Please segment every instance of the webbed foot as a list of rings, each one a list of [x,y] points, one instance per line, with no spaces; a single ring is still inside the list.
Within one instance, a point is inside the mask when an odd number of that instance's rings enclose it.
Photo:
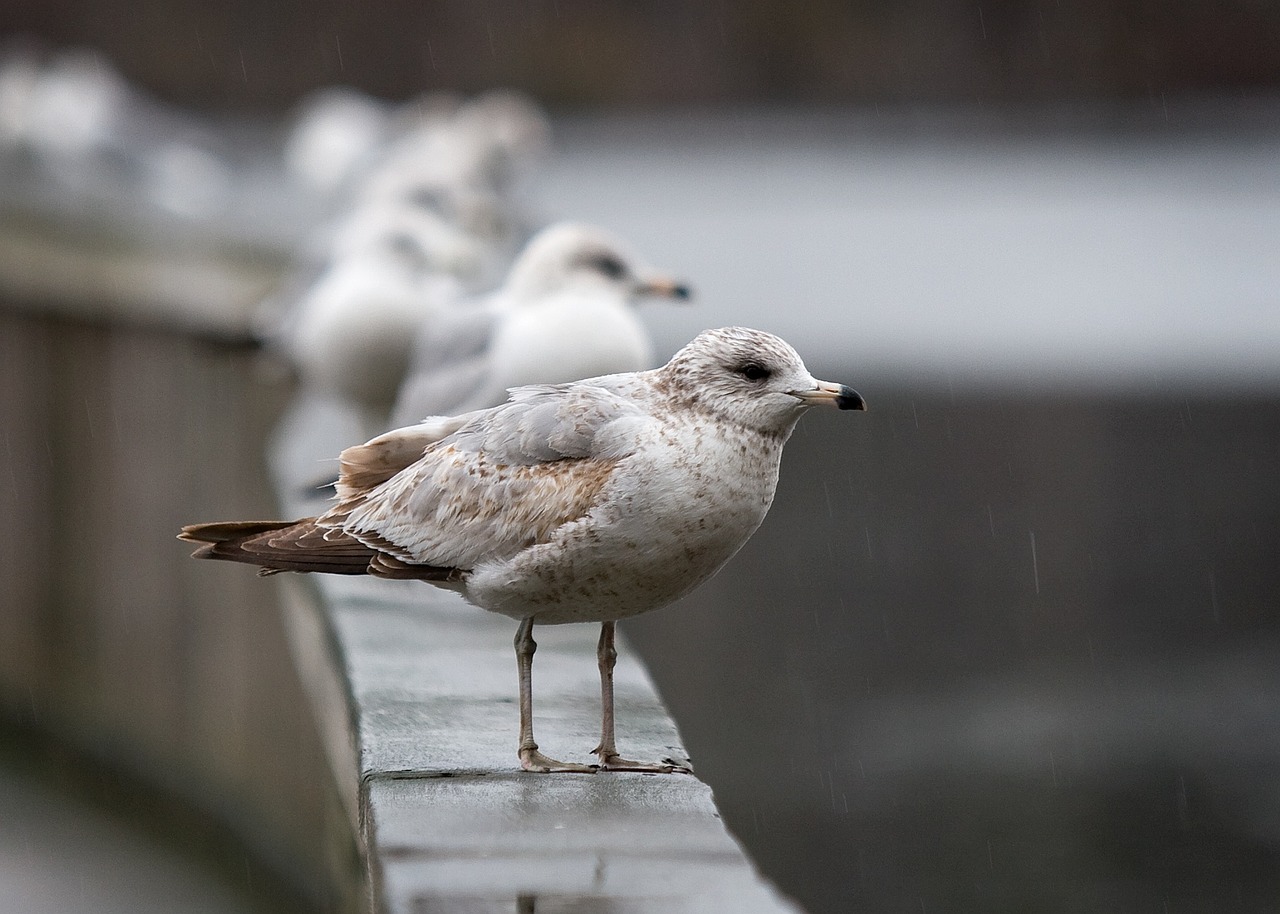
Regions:
[[[693,770],[689,765],[679,763],[672,759],[665,758],[653,763],[639,762],[624,758],[616,753],[603,753],[597,748],[596,753],[600,758],[599,770],[608,771],[630,771],[650,773],[673,773],[692,774]]]
[[[519,749],[519,756],[522,769],[532,772],[543,773],[593,773],[597,770],[595,766],[562,762],[551,758],[543,754],[535,747]]]

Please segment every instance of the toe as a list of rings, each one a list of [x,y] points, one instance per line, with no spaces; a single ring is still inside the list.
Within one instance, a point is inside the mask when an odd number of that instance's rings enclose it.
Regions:
[[[549,757],[535,749],[522,749],[519,754],[521,766],[524,770],[537,773],[593,773],[598,769],[594,766],[562,762]]]
[[[614,754],[601,758],[600,770],[609,771],[628,771],[648,773],[674,773],[693,774],[692,769],[686,765],[678,763],[669,758],[652,763],[640,762],[624,758],[618,755]]]

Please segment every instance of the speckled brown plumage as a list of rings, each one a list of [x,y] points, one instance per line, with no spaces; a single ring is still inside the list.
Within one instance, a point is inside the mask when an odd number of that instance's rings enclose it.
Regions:
[[[705,331],[658,370],[600,377],[564,385],[518,388],[503,406],[398,430],[343,452],[337,504],[321,516],[292,523],[216,524],[183,528],[182,538],[205,543],[195,556],[255,563],[269,569],[418,578],[456,591],[477,606],[521,620],[522,762],[538,770],[579,770],[536,754],[526,707],[532,624],[600,621],[608,627],[600,650],[612,649],[612,621],[669,604],[698,585],[730,559],[761,523],[773,499],[783,446],[805,408],[820,404],[847,409],[865,408],[851,389],[812,378],[792,348],[774,335],[741,328]],[[609,732],[601,747],[611,747],[612,708],[606,708]]]

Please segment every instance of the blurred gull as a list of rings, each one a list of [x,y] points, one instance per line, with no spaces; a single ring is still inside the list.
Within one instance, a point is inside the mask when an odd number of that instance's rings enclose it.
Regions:
[[[29,86],[30,96],[25,103],[25,116],[21,128],[23,139],[34,149],[53,156],[72,158],[83,156],[123,143],[119,129],[130,101],[131,91],[123,79],[100,54],[82,49],[59,51],[41,68]]]
[[[443,302],[460,295],[460,288],[450,276],[423,271],[422,254],[408,235],[398,245],[391,236],[384,247],[372,247],[336,261],[320,274],[277,328],[273,342],[297,370],[305,395],[338,401],[354,409],[369,432],[383,427],[406,372],[413,339],[419,327],[430,321]]]
[[[483,240],[450,224],[436,215],[419,207],[401,205],[366,206],[353,212],[333,229],[327,240],[328,259],[335,262],[353,258],[360,258],[394,251],[403,257],[406,266],[421,275],[448,275],[466,285],[479,274],[491,252]]]
[[[376,196],[402,196],[425,187],[441,185],[452,188],[464,185],[505,196],[515,193],[545,159],[550,147],[550,130],[545,114],[530,100],[518,93],[497,89],[462,103],[434,93],[404,105],[401,110],[399,134],[389,143],[364,194]]]
[[[483,93],[459,109],[457,119],[460,135],[468,137],[471,145],[472,179],[508,197],[515,194],[547,157],[551,144],[551,131],[546,115],[536,103],[520,92],[498,89]]]
[[[343,452],[337,503],[322,515],[293,522],[238,522],[187,526],[180,538],[202,544],[193,556],[258,564],[264,571],[324,572],[422,580],[457,592],[476,606],[520,620],[515,642],[519,670],[520,764],[529,771],[591,772],[599,769],[665,772],[690,770],[671,759],[641,764],[619,756],[615,741],[613,686],[615,621],[660,607],[685,595],[725,564],[760,525],[774,497],[783,446],[807,407],[866,408],[859,394],[847,387],[814,379],[790,345],[770,334],[739,327],[703,332],[659,370],[603,376],[565,385],[517,388],[506,405],[398,430]],[[533,735],[531,674],[534,624],[602,622],[598,651],[603,706],[598,766],[560,762],[541,753]]]
[[[442,302],[454,299],[509,263],[511,243],[497,180],[486,162],[511,142],[508,135],[523,136],[530,131],[512,125],[515,115],[494,116],[492,99],[461,105],[451,96],[431,94],[394,113],[351,91],[332,91],[313,97],[300,116],[286,151],[290,170],[319,189],[351,183],[345,212],[312,241],[308,261],[293,282],[263,303],[260,323],[297,370],[307,397],[335,400],[358,409],[369,432],[382,428],[405,372],[410,345],[419,327],[431,321]]]
[[[654,363],[649,335],[631,307],[643,296],[688,299],[688,286],[653,272],[616,238],[599,227],[560,222],[536,234],[515,262],[503,287],[480,302],[456,302],[437,310],[422,324],[414,344],[410,369],[392,415],[392,425],[414,424],[427,416],[453,414],[496,405],[506,400],[507,389],[535,383],[559,383],[593,375],[646,369]]]
[[[87,201],[126,200],[135,211],[139,197],[152,204],[158,212],[203,220],[226,206],[232,181],[231,168],[211,126],[191,113],[164,104],[129,85],[101,54],[82,49],[60,50],[44,61],[32,50],[20,48],[0,60],[0,146],[27,150],[45,173],[60,183],[64,198],[74,199],[77,209],[83,210]]]
[[[469,274],[459,276],[479,289],[496,282],[521,244],[528,239],[530,221],[521,195],[524,181],[546,154],[549,132],[543,114],[530,103],[511,93],[489,93],[448,112],[440,101],[423,102],[426,113],[414,117],[412,126],[391,142],[354,194],[353,213],[410,208],[439,222],[442,231],[452,232],[457,244],[469,241],[486,256]]]
[[[343,87],[331,87],[314,92],[303,100],[295,113],[284,151],[285,172],[297,183],[311,192],[324,197],[332,196],[372,161],[380,147],[386,142],[390,126],[391,113],[387,105],[354,89]]]

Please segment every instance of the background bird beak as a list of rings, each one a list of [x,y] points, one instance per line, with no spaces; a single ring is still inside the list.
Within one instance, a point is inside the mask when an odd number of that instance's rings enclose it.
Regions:
[[[862,396],[848,386],[832,382],[819,381],[814,389],[790,391],[791,395],[797,397],[805,406],[829,405],[844,410],[867,410],[866,403]]]
[[[669,299],[685,301],[691,297],[692,293],[690,287],[684,283],[669,277],[652,277],[637,284],[635,288],[635,294],[642,296],[664,297]]]

